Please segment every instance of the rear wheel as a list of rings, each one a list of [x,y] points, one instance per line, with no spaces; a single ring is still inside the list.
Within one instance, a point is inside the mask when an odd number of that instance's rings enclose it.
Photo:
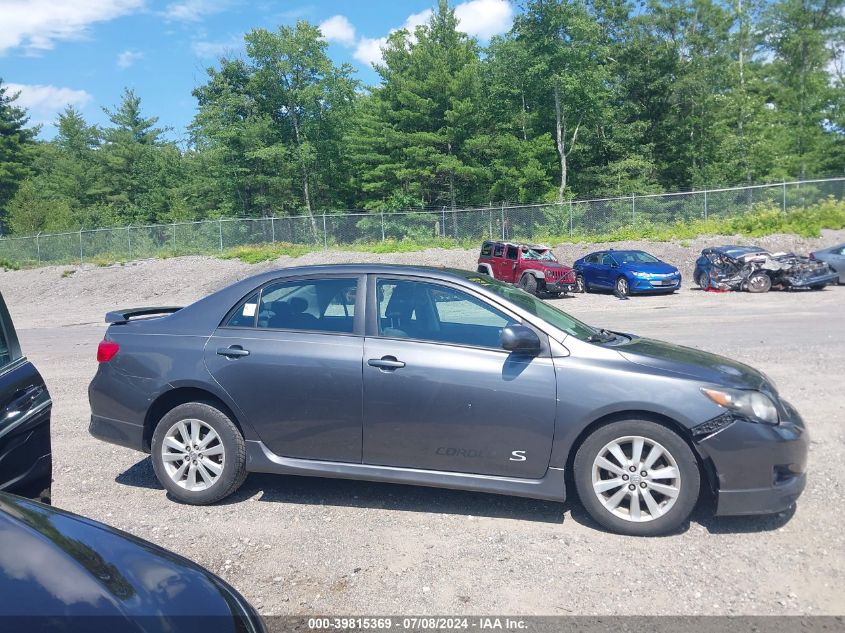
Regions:
[[[584,293],[588,290],[583,275],[579,274],[576,277],[576,287],[574,292],[579,293]]]
[[[753,293],[764,293],[770,291],[772,284],[771,279],[768,274],[762,272],[758,272],[753,274],[748,278],[747,287],[748,292]]]
[[[705,272],[701,272],[696,278],[696,284],[702,289],[706,290],[709,286],[709,274]]]
[[[602,426],[587,437],[577,452],[573,467],[574,482],[581,502],[590,516],[607,529],[621,534],[651,536],[668,533],[678,529],[689,517],[698,499],[700,475],[696,459],[688,445],[672,430],[662,425],[647,420],[626,420]]]
[[[196,505],[211,504],[229,495],[239,488],[246,477],[246,451],[243,436],[230,418],[216,407],[204,402],[193,402],[177,406],[165,415],[156,427],[152,440],[152,461],[157,478],[173,498],[181,502]]]

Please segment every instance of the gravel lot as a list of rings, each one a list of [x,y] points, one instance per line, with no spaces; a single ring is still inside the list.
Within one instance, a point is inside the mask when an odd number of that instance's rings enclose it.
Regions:
[[[347,481],[252,475],[237,495],[211,508],[185,507],[168,500],[156,481],[147,456],[96,441],[87,434],[87,385],[96,368],[95,349],[104,331],[103,312],[120,306],[187,303],[225,284],[267,268],[300,263],[382,261],[474,267],[476,253],[462,250],[383,255],[328,252],[256,266],[199,257],[143,261],[116,267],[59,267],[0,273],[0,287],[20,333],[24,349],[44,375],[54,399],[54,504],[108,523],[192,558],[228,580],[265,614],[619,614],[845,614],[845,535],[839,509],[845,506],[845,399],[841,393],[845,378],[845,285],[818,292],[772,292],[763,296],[706,293],[690,288],[691,267],[701,247],[736,240],[717,238],[691,241],[687,244],[614,244],[616,248],[639,246],[679,266],[687,279],[685,290],[669,297],[636,297],[623,303],[610,294],[582,295],[553,302],[585,321],[729,355],[766,371],[806,418],[812,437],[808,488],[794,512],[763,518],[713,518],[706,502],[698,509],[686,531],[654,540],[622,537],[600,532],[577,506],[483,494]],[[845,240],[844,230],[813,241],[781,235],[755,241],[769,249],[805,251]],[[566,245],[554,250],[567,263],[593,249],[593,245]]]

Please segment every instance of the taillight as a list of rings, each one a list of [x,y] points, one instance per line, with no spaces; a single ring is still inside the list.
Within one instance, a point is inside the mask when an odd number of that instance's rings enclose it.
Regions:
[[[119,351],[119,343],[104,340],[99,343],[97,351],[97,361],[101,363],[110,361]]]

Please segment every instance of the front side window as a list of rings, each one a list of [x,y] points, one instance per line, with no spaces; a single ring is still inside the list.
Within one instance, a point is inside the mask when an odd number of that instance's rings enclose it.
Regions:
[[[232,326],[324,332],[353,333],[357,279],[328,278],[316,280],[281,281],[266,286],[261,292],[251,296],[234,313],[227,324]]]
[[[604,254],[602,258],[602,264],[606,266],[612,266],[615,262],[613,258],[610,254]]]
[[[383,336],[498,349],[501,347],[501,329],[518,322],[479,298],[447,286],[432,283],[407,280],[384,279],[378,281],[376,290],[379,306],[379,334]]]
[[[517,260],[518,256],[518,248],[515,246],[508,246],[507,249],[507,259],[513,260]]]

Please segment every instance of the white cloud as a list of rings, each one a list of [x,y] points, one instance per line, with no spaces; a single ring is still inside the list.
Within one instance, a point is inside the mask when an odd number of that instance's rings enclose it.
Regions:
[[[206,16],[221,12],[228,8],[230,3],[229,0],[181,0],[167,5],[162,13],[163,17],[172,21],[195,22],[201,21]]]
[[[145,0],[63,0],[59,2],[52,0],[1,0],[0,5],[0,25],[0,53],[23,45],[30,53],[53,48],[55,41],[78,39],[85,36],[89,26],[98,22],[108,21],[136,11],[143,6]]]
[[[235,36],[226,40],[220,41],[202,41],[198,40],[191,43],[192,50],[196,56],[205,59],[215,59],[231,53],[236,53],[242,50],[244,45],[243,36]]]
[[[506,0],[470,0],[455,6],[455,14],[459,24],[458,28],[469,35],[483,40],[487,40],[494,36],[508,31],[511,26],[514,12],[511,4]]]
[[[92,95],[84,90],[74,89],[50,85],[9,83],[4,85],[8,89],[7,94],[21,93],[14,104],[27,109],[32,123],[37,124],[45,124],[54,121],[58,113],[68,105],[72,105],[81,108],[88,104],[93,99]]]
[[[344,15],[335,15],[320,23],[319,28],[326,40],[332,42],[336,42],[349,47],[354,46],[356,40],[354,27]]]
[[[454,6],[459,30],[482,40],[487,40],[510,29],[514,13],[513,6],[509,0],[469,0]],[[336,36],[334,40],[354,48],[353,57],[360,62],[367,64],[377,64],[382,62],[382,49],[387,41],[387,36],[378,38],[361,37],[355,42],[354,37],[355,29],[344,15],[336,15],[322,24],[336,20],[346,27],[344,40]],[[409,31],[411,41],[415,41],[414,34],[417,27],[428,23],[433,14],[433,9],[426,9],[421,12],[409,15],[400,28]],[[392,33],[399,29],[391,29],[388,34]],[[332,40],[327,34],[326,39]]]
[[[382,48],[387,44],[387,37],[377,38],[370,38],[362,37],[358,43],[352,56],[361,63],[374,65],[382,62]]]
[[[144,57],[144,52],[128,49],[119,54],[117,58],[117,66],[123,69],[129,68],[137,61]]]

